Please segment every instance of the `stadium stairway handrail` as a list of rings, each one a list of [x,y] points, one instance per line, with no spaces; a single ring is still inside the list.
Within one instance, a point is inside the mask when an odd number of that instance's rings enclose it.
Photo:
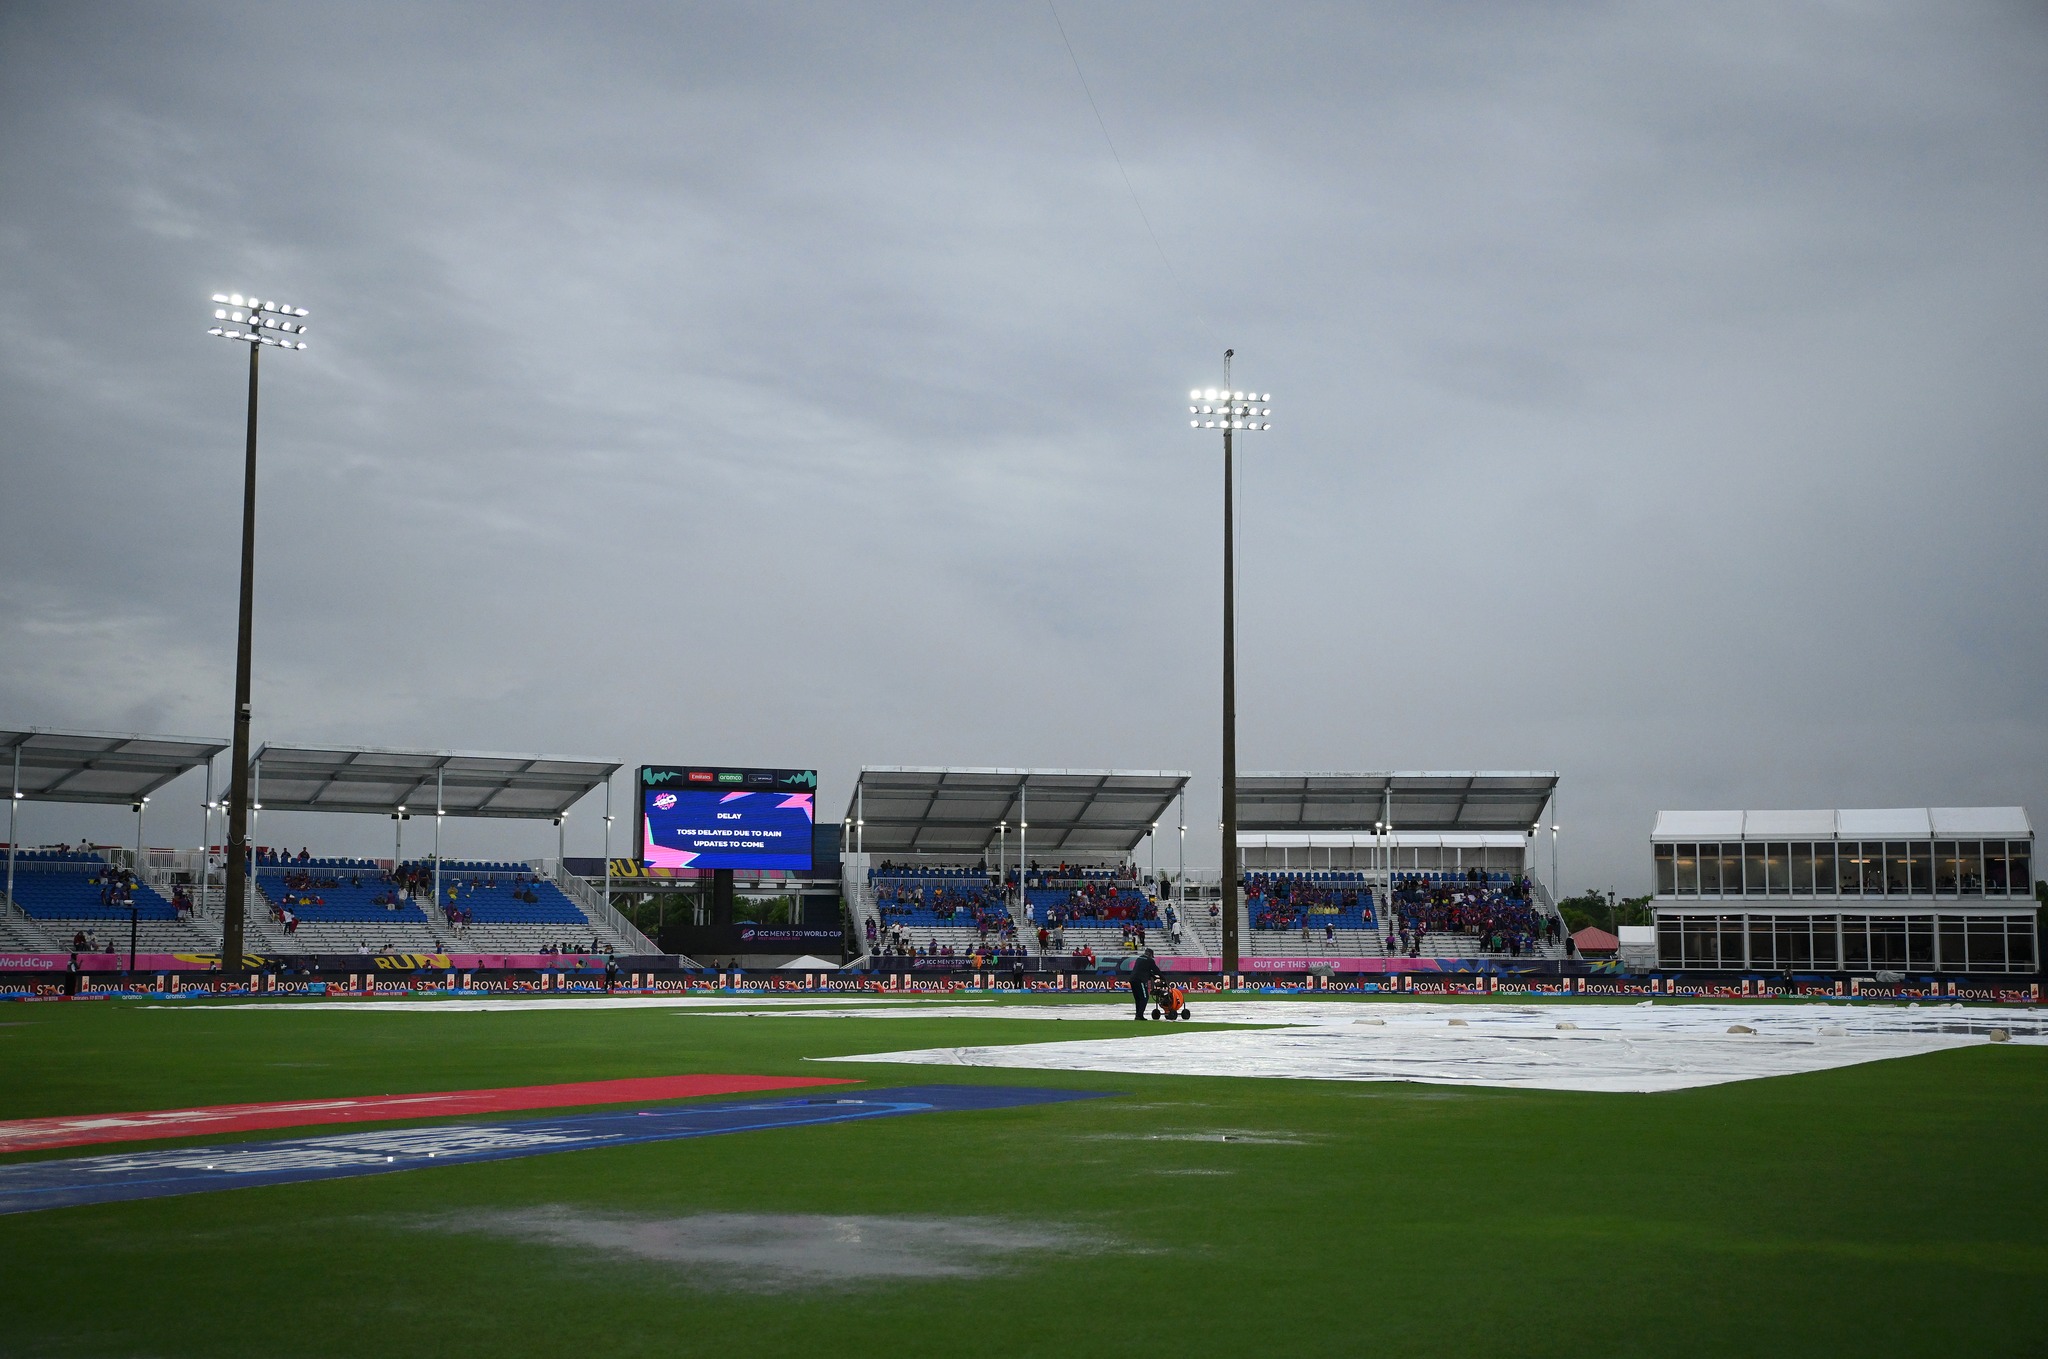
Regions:
[[[870,855],[859,851],[841,851],[841,893],[848,906],[851,921],[855,956],[845,965],[848,969],[869,967],[872,963],[873,953],[866,936],[868,921],[874,920],[879,931],[879,920],[874,916],[872,887],[868,879],[871,862]]]
[[[8,930],[40,951],[54,951],[56,942],[37,922],[18,906],[4,890],[0,890],[0,901],[4,901],[6,906],[5,919]]]
[[[256,874],[247,874],[243,927],[245,952],[282,953],[293,951],[288,946],[280,927],[275,927],[271,914],[273,904],[261,888]],[[224,945],[223,922],[216,920],[211,932],[216,949]]]
[[[1045,957],[1044,950],[1039,947],[1037,936],[1038,925],[1030,919],[1024,900],[1026,893],[1020,892],[1013,898],[1005,886],[1000,888],[1007,913],[1011,919],[1027,957]]]
[[[661,952],[659,946],[645,935],[607,900],[601,890],[593,887],[585,880],[569,872],[562,861],[534,861],[535,872],[544,874],[590,918],[594,927],[610,932],[627,953],[653,955]]]

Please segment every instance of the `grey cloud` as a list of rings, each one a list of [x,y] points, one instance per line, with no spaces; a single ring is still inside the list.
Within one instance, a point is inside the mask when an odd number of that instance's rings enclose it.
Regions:
[[[2044,800],[2042,359],[2048,348],[2048,19],[2019,6],[1107,6],[1068,1],[1061,12],[1173,271],[1148,241],[1042,6],[218,7],[14,4],[0,18],[0,431],[0,713],[13,722],[223,732],[231,667],[242,376],[236,353],[202,335],[200,298],[254,286],[313,308],[312,349],[266,367],[257,692],[262,737],[820,765],[830,806],[862,762],[1191,767],[1198,855],[1213,857],[1219,492],[1215,450],[1178,427],[1178,392],[1216,377],[1217,334],[1282,413],[1245,459],[1240,752],[1245,767],[1556,767],[1565,774],[1567,882],[1642,886],[1649,815],[1659,806],[2026,802]],[[382,845],[383,827],[302,828],[291,838]],[[36,810],[49,835],[94,814]]]

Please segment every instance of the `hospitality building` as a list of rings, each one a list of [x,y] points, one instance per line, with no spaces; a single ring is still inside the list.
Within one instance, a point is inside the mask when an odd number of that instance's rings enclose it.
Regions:
[[[1764,811],[1661,811],[1652,834],[1658,962],[1666,969],[1790,972],[2034,973],[2039,959],[2033,880],[2033,830],[2021,807]]]

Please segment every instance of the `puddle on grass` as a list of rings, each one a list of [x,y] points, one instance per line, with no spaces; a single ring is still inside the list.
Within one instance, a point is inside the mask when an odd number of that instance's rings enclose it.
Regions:
[[[682,1283],[693,1287],[754,1292],[782,1292],[841,1284],[974,1277],[996,1273],[1013,1257],[1027,1252],[1099,1248],[1100,1242],[1071,1227],[987,1217],[949,1217],[715,1213],[662,1217],[596,1212],[566,1205],[428,1219],[415,1224],[424,1230],[500,1236],[538,1244],[628,1257],[675,1267]]]
[[[1085,1134],[1076,1140],[1105,1141],[1157,1141],[1299,1146],[1309,1144],[1310,1138],[1294,1134],[1247,1130],[1206,1130],[1141,1133],[1107,1133]]]
[[[1119,1100],[1114,1107],[1118,1112],[1133,1111],[1153,1111],[1169,1109],[1174,1110],[1204,1109],[1212,1107],[1208,1103],[1184,1101],[1162,1102],[1145,1102],[1135,1103]]]

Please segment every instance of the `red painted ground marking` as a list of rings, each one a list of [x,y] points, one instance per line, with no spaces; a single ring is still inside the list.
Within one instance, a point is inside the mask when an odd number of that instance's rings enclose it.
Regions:
[[[94,1144],[309,1125],[453,1116],[520,1110],[671,1100],[692,1097],[859,1083],[851,1079],[723,1074],[634,1078],[503,1088],[214,1106],[174,1110],[53,1117],[0,1122],[0,1153]]]

